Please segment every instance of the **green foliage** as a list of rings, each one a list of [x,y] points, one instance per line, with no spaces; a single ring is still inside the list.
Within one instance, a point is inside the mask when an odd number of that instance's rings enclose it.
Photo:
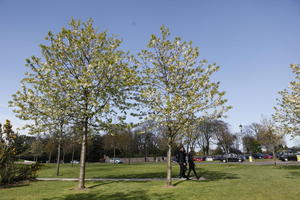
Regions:
[[[274,120],[277,121],[282,130],[287,134],[289,134],[294,137],[295,136],[300,135],[300,96],[300,65],[291,65],[292,72],[295,74],[295,80],[290,82],[290,84],[288,88],[281,91],[278,93],[281,95],[281,99],[277,99],[278,104],[275,108],[276,113],[273,116]]]
[[[17,134],[14,133],[12,129],[12,125],[11,125],[9,120],[6,120],[6,121],[3,127],[3,134],[1,135],[0,142],[0,185],[3,184],[8,184],[23,180],[29,179],[34,177],[34,173],[37,169],[37,165],[27,166],[18,166],[14,163],[16,160],[16,153],[18,152],[16,144]]]
[[[37,163],[38,164],[26,165],[22,164],[22,165],[9,164],[4,167],[0,169],[0,185],[10,184],[15,183],[20,181],[29,180],[36,178],[36,176],[39,164]]]
[[[261,153],[261,145],[258,140],[255,137],[247,135],[243,137],[243,143],[244,149],[245,149],[247,153]]]
[[[106,31],[98,33],[93,26],[93,21],[89,20],[83,23],[79,20],[71,20],[68,28],[62,28],[60,32],[56,33],[49,32],[46,39],[49,43],[40,45],[42,57],[41,58],[34,56],[26,60],[29,70],[22,82],[22,89],[14,95],[10,105],[14,107],[18,117],[24,120],[30,120],[35,123],[29,123],[25,128],[29,128],[31,133],[39,133],[46,132],[55,133],[58,139],[59,145],[69,123],[80,124],[82,137],[81,176],[80,180],[84,181],[84,163],[85,159],[87,135],[95,128],[102,130],[109,126],[112,122],[121,121],[125,119],[126,110],[134,105],[133,100],[134,88],[138,81],[136,74],[136,67],[129,64],[129,62],[132,58],[128,53],[118,49],[122,41],[113,36],[109,36]]]
[[[182,136],[184,128],[190,125],[194,118],[200,118],[204,116],[212,118],[219,118],[225,112],[232,107],[223,105],[228,101],[224,98],[225,92],[219,92],[219,82],[216,83],[211,81],[211,76],[220,68],[215,64],[211,64],[207,65],[207,60],[199,60],[199,51],[197,47],[192,47],[192,42],[188,42],[182,41],[180,37],[176,37],[172,40],[170,39],[170,30],[163,25],[160,29],[161,36],[152,35],[148,45],[148,50],[142,50],[139,55],[140,61],[138,64],[141,66],[141,76],[142,84],[140,88],[140,100],[145,106],[147,110],[147,118],[156,122],[164,129],[163,133],[168,137],[167,185],[171,185],[171,152],[172,146],[177,136]]]
[[[224,98],[225,92],[219,92],[219,82],[216,83],[211,81],[211,76],[220,68],[215,64],[207,64],[207,60],[199,60],[199,51],[197,47],[192,47],[192,42],[183,42],[180,37],[175,37],[174,40],[170,40],[170,33],[168,28],[161,26],[161,36],[152,35],[148,45],[148,50],[143,50],[139,55],[141,60],[140,65],[142,66],[141,73],[143,84],[140,91],[142,101],[148,108],[148,118],[152,119],[168,129],[167,133],[169,137],[175,137],[179,130],[183,128],[186,123],[194,116],[209,116],[213,118],[221,117],[224,112],[231,108],[223,105],[228,101]]]

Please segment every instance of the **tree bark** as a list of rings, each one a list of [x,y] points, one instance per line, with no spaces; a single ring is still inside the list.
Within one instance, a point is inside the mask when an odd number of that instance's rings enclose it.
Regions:
[[[73,168],[74,156],[75,148],[74,147],[74,143],[72,146],[72,154],[71,161],[72,159],[72,164],[71,164]]]
[[[116,146],[114,142],[113,153],[113,160],[114,160],[113,164],[115,164],[116,152],[116,147],[114,146]]]
[[[57,151],[57,161],[56,172],[56,176],[59,176],[60,165],[60,161],[61,147],[61,140],[59,137],[59,141]]]
[[[273,156],[274,164],[276,167],[277,162],[276,164],[276,157],[275,150],[275,146],[273,150]]]
[[[49,156],[48,163],[51,163],[51,159],[52,153],[50,150]]]
[[[62,151],[63,155],[62,159],[62,163],[65,163],[65,149],[63,147]]]
[[[86,162],[85,164],[86,158],[86,149],[87,143],[88,125],[88,121],[86,118],[84,124],[84,129],[82,141],[81,153],[80,160],[80,166],[79,183],[78,188],[80,189],[84,189],[85,187],[85,172]]]
[[[172,142],[172,138],[170,137],[168,137],[168,145],[167,160],[167,186],[172,186],[172,167],[171,158]]]

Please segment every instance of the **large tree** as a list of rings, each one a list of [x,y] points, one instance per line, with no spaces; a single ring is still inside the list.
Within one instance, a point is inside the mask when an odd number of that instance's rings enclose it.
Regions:
[[[130,100],[132,88],[136,84],[135,73],[135,68],[128,64],[129,57],[127,53],[118,49],[122,40],[110,36],[105,32],[98,32],[93,26],[92,19],[82,24],[80,21],[72,20],[69,28],[63,28],[60,32],[56,34],[49,32],[46,38],[50,43],[47,45],[41,45],[42,58],[33,57],[27,61],[31,70],[30,77],[23,79],[24,83],[31,83],[31,87],[34,87],[37,93],[45,96],[45,100],[49,105],[48,109],[43,109],[43,115],[50,116],[54,111],[55,116],[60,116],[56,113],[60,110],[62,114],[62,120],[67,120],[77,124],[80,124],[82,128],[82,143],[80,164],[79,183],[78,187],[82,189],[85,188],[85,169],[87,136],[93,127],[100,128],[114,120],[125,119],[122,117],[113,117],[119,114],[125,113],[126,108],[130,107],[132,103]],[[41,81],[34,82],[41,77],[47,80],[42,86]],[[19,107],[19,113],[22,112],[22,105],[14,104]],[[58,106],[54,108],[55,102],[59,102]],[[33,112],[29,106],[28,112]],[[22,94],[21,90],[18,94]],[[60,106],[61,104],[66,107]]]
[[[279,102],[275,108],[276,112],[273,117],[275,121],[277,121],[285,132],[287,134],[289,134],[294,137],[295,136],[299,136],[300,134],[300,65],[293,64],[291,67],[292,71],[295,75],[295,80],[290,82],[288,89],[284,89],[284,90],[279,92],[280,96],[281,94],[281,98],[276,100]]]
[[[171,172],[171,150],[175,139],[178,135],[183,127],[187,124],[192,116],[200,116],[207,115],[207,111],[212,111],[210,114],[216,117],[221,115],[230,108],[222,105],[227,101],[224,98],[225,92],[219,92],[219,82],[216,83],[211,81],[211,75],[220,68],[215,64],[211,64],[207,65],[207,60],[199,60],[199,52],[198,48],[192,47],[192,42],[184,42],[177,36],[173,40],[169,39],[170,35],[169,29],[162,25],[161,30],[161,36],[152,35],[147,50],[142,50],[139,55],[141,68],[141,77],[143,81],[143,85],[140,90],[141,96],[141,101],[149,108],[147,118],[155,121],[162,126],[168,139],[167,183],[168,187],[172,185]]]

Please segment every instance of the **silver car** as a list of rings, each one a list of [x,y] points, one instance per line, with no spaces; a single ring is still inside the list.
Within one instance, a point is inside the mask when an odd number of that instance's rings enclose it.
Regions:
[[[112,158],[112,160],[111,158],[109,162],[115,164],[120,164],[124,162],[119,158]]]

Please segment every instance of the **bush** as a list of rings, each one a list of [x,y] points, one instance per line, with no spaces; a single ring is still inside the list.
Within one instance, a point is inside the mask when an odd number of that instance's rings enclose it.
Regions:
[[[31,179],[35,177],[36,171],[38,168],[38,164],[30,165],[16,165],[14,162],[17,160],[16,155],[16,150],[17,146],[15,140],[17,138],[17,134],[16,134],[11,130],[12,126],[10,124],[9,120],[6,120],[6,122],[4,126],[3,131],[0,123],[0,185],[13,183],[24,180]]]
[[[35,178],[36,177],[36,173],[39,167],[39,166],[38,162],[37,164],[28,165],[22,164],[17,164],[19,165],[14,164],[10,164],[0,168],[0,185],[10,184],[25,180],[31,180]]]

